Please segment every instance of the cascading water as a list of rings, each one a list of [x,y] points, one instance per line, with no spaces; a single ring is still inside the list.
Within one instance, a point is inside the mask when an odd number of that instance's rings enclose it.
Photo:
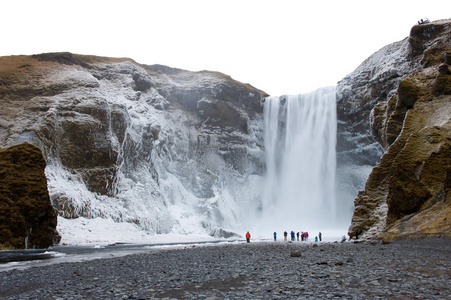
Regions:
[[[335,87],[328,87],[319,89],[307,94],[276,97],[268,97],[264,105],[266,172],[262,205],[260,230],[271,231],[277,230],[302,230],[308,228],[322,229],[327,228],[332,229],[336,222],[335,178],[336,162],[336,106]]]

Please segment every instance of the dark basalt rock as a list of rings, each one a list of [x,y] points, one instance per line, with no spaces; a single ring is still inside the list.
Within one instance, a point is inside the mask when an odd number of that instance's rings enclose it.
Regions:
[[[57,222],[57,213],[51,204],[47,188],[47,181],[44,171],[46,163],[39,148],[27,143],[0,150],[0,249],[46,248],[58,242],[61,239],[56,230]]]

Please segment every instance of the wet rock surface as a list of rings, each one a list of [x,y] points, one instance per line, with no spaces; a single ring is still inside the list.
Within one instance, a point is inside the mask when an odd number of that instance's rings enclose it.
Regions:
[[[388,299],[450,299],[451,255],[450,251],[451,239],[402,240],[385,243],[380,241],[353,243],[326,243],[313,248],[311,243],[297,242],[289,243],[285,242],[249,243],[200,247],[188,247],[184,249],[152,251],[148,253],[108,259],[102,259],[76,263],[65,263],[20,271],[16,270],[0,273],[0,298],[5,299]],[[302,257],[290,257],[293,251],[301,251]]]

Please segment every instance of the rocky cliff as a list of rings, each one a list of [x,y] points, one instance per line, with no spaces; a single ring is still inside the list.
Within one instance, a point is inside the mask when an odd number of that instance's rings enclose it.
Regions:
[[[449,67],[451,58],[451,19],[413,26],[409,37],[402,41],[385,47],[368,59],[356,71],[341,82],[341,113],[345,118],[354,117],[357,121],[342,126],[354,127],[349,132],[364,132],[361,136],[369,140],[375,139],[385,151],[377,167],[373,169],[365,185],[365,189],[359,193],[355,201],[355,208],[349,232],[350,237],[382,237],[395,238],[451,235],[450,184],[451,170],[451,72]],[[373,138],[369,136],[364,129],[369,122]],[[361,131],[359,124],[365,125]]]
[[[27,142],[38,147],[44,154],[50,199],[61,220],[101,218],[131,224],[150,233],[172,233],[189,234],[207,232],[214,236],[231,236],[234,229],[241,229],[253,223],[252,212],[257,215],[262,209],[261,195],[265,165],[263,152],[262,115],[264,92],[217,72],[191,72],[159,65],[147,66],[128,59],[76,55],[69,53],[50,53],[31,56],[0,57],[0,146],[6,147]],[[385,236],[389,237],[442,235],[450,231],[449,195],[450,183],[450,39],[451,21],[447,20],[414,26],[408,38],[384,47],[366,60],[352,73],[339,82],[337,88],[337,180],[339,205],[346,206],[345,215],[353,218],[348,235],[370,237]]]
[[[219,228],[233,228],[242,218],[237,207],[255,206],[256,192],[248,186],[258,186],[262,171],[261,118],[261,99],[267,95],[262,91],[217,72],[191,72],[158,65],[149,66],[139,64],[129,59],[118,59],[76,55],[68,53],[52,53],[40,55],[0,57],[0,145],[4,147],[26,142],[40,147],[47,163],[46,172],[50,197],[60,216],[68,219],[82,217],[91,218],[100,217],[133,224],[151,233],[210,231],[214,235],[227,233]]]
[[[364,186],[370,172],[379,162],[384,152],[383,148],[373,136],[370,121],[370,116],[373,108],[377,103],[387,101],[396,91],[398,83],[419,67],[420,55],[411,56],[409,52],[409,39],[407,38],[401,41],[385,46],[367,59],[353,72],[338,82],[337,89],[337,198],[347,205],[351,216],[354,210],[352,200]]]
[[[44,171],[46,164],[40,149],[28,143],[24,143],[5,149],[0,149],[0,249],[46,248],[58,242],[60,238],[56,230],[57,222],[57,213],[51,204],[47,188],[47,180]]]

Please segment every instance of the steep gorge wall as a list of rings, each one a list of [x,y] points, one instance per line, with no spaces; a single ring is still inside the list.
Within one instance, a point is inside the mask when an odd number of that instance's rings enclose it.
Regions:
[[[355,207],[349,232],[350,237],[381,237],[394,238],[440,236],[450,236],[451,231],[450,188],[451,162],[451,73],[450,69],[451,31],[451,20],[446,20],[414,26],[408,39],[388,46],[386,48],[402,52],[401,58],[402,76],[393,76],[385,86],[370,82],[364,89],[374,91],[376,95],[381,95],[369,102],[365,101],[365,92],[362,98],[363,108],[368,102],[368,108],[372,107],[370,121],[372,135],[385,150],[380,162],[372,171],[365,185],[365,189],[360,191],[354,202]],[[394,69],[387,74],[400,74],[400,70]],[[393,55],[389,53],[387,58],[394,62]],[[352,109],[352,101],[346,106]],[[367,115],[369,110],[363,111]]]
[[[338,82],[337,89],[337,199],[347,206],[349,211],[349,222],[354,211],[354,205],[352,200],[364,186],[370,172],[379,162],[384,150],[372,134],[370,115],[374,106],[378,103],[387,101],[396,91],[398,83],[419,67],[420,56],[413,56],[409,54],[409,40],[407,39],[385,46],[367,59],[353,72]]]
[[[51,201],[63,218],[92,217],[112,218],[116,221],[133,223],[151,233],[167,233],[173,231],[183,233],[202,230],[215,234],[215,229],[222,227],[230,228],[241,219],[237,207],[258,205],[251,186],[258,185],[262,171],[261,118],[261,98],[267,95],[251,86],[237,82],[223,74],[215,72],[191,72],[157,65],[151,66],[141,65],[129,59],[118,59],[76,55],[68,53],[53,53],[31,56],[0,57],[0,145],[5,147],[25,142],[38,146],[42,151],[47,162],[46,172]]]

